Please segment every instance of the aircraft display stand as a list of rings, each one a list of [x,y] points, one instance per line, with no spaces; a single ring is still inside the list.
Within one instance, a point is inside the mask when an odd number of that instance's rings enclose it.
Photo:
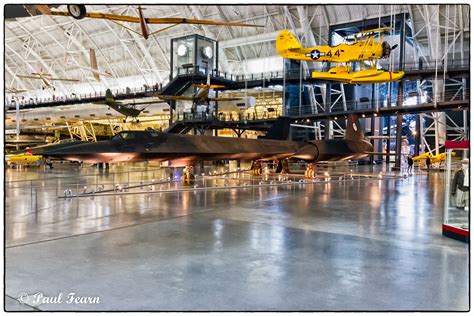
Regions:
[[[446,186],[445,197],[444,216],[442,228],[442,232],[444,236],[465,242],[469,242],[470,238],[469,221],[470,204],[469,197],[469,171],[469,141],[446,141],[445,145],[446,151],[445,182]],[[452,152],[456,152],[456,156],[452,156]]]

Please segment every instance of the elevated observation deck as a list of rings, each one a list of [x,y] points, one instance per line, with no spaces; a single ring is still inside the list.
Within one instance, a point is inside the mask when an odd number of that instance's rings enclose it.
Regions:
[[[300,69],[296,69],[285,72],[279,71],[239,75],[235,75],[217,71],[211,71],[211,83],[225,86],[227,90],[232,90],[249,89],[259,87],[264,87],[288,84],[292,83],[297,84],[322,84],[331,82],[312,78],[310,74],[303,76]],[[158,94],[177,95],[181,95],[193,84],[200,84],[206,82],[208,74],[206,69],[198,67],[179,68],[176,74],[170,74],[173,79],[163,86],[156,84],[147,88],[115,90],[113,92],[117,100],[137,99],[157,96]],[[413,80],[427,80],[436,78],[441,79],[457,79],[468,78],[470,74],[470,65],[468,59],[462,60],[449,60],[446,65],[443,63],[436,63],[433,61],[423,63],[405,63],[403,69],[393,69],[405,71],[404,81]],[[31,99],[18,101],[21,109],[99,102],[105,100],[105,91],[93,93],[69,96],[65,97],[40,99]],[[14,102],[7,102],[6,109],[14,109],[16,105]],[[326,66],[326,70],[330,67]]]

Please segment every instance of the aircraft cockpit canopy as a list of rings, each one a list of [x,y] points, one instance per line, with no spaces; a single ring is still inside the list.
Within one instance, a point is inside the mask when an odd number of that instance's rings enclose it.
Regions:
[[[139,141],[158,137],[162,134],[161,133],[154,131],[123,131],[113,137],[112,140],[126,140]]]

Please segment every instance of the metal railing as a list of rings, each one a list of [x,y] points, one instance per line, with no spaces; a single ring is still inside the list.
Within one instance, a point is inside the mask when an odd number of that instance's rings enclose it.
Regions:
[[[295,80],[300,79],[301,75],[304,78],[310,78],[311,74],[304,73],[300,68],[290,69],[283,71],[275,71],[254,73],[238,75],[231,74],[215,70],[209,70],[203,67],[192,65],[188,67],[181,67],[171,73],[171,77],[195,75],[207,76],[209,71],[212,77],[237,82],[278,79]],[[19,102],[20,108],[27,107],[38,107],[54,105],[63,105],[73,103],[84,103],[96,101],[99,99],[105,99],[105,91],[81,94],[73,94],[66,96],[62,96],[46,98],[34,98],[15,100],[7,100],[6,105],[7,109],[14,109]],[[468,59],[453,59],[446,61],[438,61],[432,60],[416,62],[406,62],[400,70],[395,64],[394,71],[401,70],[408,71],[426,71],[438,69],[441,75],[445,67],[445,62],[448,70],[469,69],[470,64]],[[150,92],[161,92],[168,82],[158,83],[151,86],[145,86],[138,88],[134,88],[116,89],[112,91],[115,97],[125,99],[125,98],[144,97]],[[328,71],[330,67],[327,62],[321,71]]]
[[[346,102],[339,100],[336,102],[330,104],[330,112],[360,111],[363,110],[374,110],[382,108],[399,106],[396,94],[390,101],[390,99],[379,99],[377,103],[371,99],[365,99],[364,101],[356,100],[347,100]],[[450,91],[444,94],[438,94],[436,101],[437,103],[455,101],[469,100],[470,94],[469,90],[466,90],[465,94],[459,91]],[[416,100],[411,101],[408,94],[404,96],[404,101],[402,106],[407,108],[419,106],[425,104],[430,104],[435,103],[435,95],[417,96],[412,96]],[[285,114],[288,116],[300,116],[318,114],[312,105],[307,104],[303,104],[299,106],[290,107]],[[318,113],[325,113],[320,108]]]
[[[174,77],[180,76],[197,75],[206,76],[209,74],[214,78],[219,78],[227,80],[234,81],[236,78],[235,74],[231,74],[224,72],[219,71],[214,69],[215,70],[210,70],[204,67],[199,66],[195,65],[190,65],[190,66],[178,68],[176,71],[172,71],[170,74],[171,78],[176,78]]]
[[[62,96],[46,98],[35,98],[8,100],[6,104],[8,110],[15,109],[17,102],[20,106],[20,109],[26,107],[30,108],[33,107],[41,107],[55,105],[64,105],[74,103],[79,103],[96,102],[99,100],[105,100],[106,91],[97,91],[93,93],[77,94],[73,94],[66,96]],[[124,99],[129,98],[142,97],[151,92],[160,92],[163,87],[163,84],[154,84],[156,85],[136,88],[113,89],[112,92],[115,98],[119,98]]]
[[[275,119],[283,115],[280,110],[271,112],[264,112],[242,113],[226,113],[222,112],[217,114],[204,112],[190,113],[179,112],[174,116],[174,120],[180,122],[193,122],[197,123],[202,122],[220,121],[229,122],[238,122],[271,119]]]

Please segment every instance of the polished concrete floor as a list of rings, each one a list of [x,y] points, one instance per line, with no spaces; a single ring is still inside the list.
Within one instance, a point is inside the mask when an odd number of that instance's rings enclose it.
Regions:
[[[171,193],[122,194],[68,199],[60,198],[66,190],[88,190],[99,185],[144,183],[169,177],[169,171],[151,165],[113,166],[111,170],[99,172],[96,168],[61,164],[50,170],[41,167],[6,171],[6,310],[339,310],[443,310],[464,311],[469,308],[468,245],[441,235],[444,192],[444,174],[419,173],[405,179],[391,179],[252,188]],[[100,303],[68,303],[69,292],[78,297],[99,297]],[[360,167],[359,171],[379,173],[380,168]],[[64,296],[55,302],[48,299],[59,295]],[[172,183],[163,186],[173,188],[178,184]]]

